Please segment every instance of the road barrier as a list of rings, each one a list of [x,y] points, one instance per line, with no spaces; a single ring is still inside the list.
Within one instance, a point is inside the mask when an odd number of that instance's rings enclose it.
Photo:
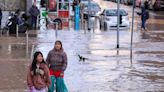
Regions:
[[[2,29],[0,29],[0,35],[2,38]]]
[[[31,54],[30,59],[33,60],[33,56],[34,50],[35,45],[32,45],[31,52]]]
[[[28,53],[29,47],[29,35],[27,30],[26,33],[26,56],[28,59],[28,55],[29,51]]]
[[[16,36],[18,39],[19,34],[18,32],[19,30],[19,25],[17,23],[16,28]]]

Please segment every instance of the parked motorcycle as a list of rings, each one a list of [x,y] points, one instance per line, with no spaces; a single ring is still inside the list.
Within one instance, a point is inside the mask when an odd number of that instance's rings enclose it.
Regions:
[[[10,13],[8,17],[4,27],[3,26],[2,34],[4,34],[8,32],[9,33],[17,33],[15,32],[14,31],[14,25],[13,25],[16,20],[14,16],[14,13]],[[16,30],[16,27],[15,28]]]
[[[10,13],[12,14],[9,14],[8,18],[5,24],[5,27],[3,29],[2,34],[6,34],[7,33],[12,34],[16,34],[16,27],[18,24],[18,33],[25,33],[28,27],[27,20],[28,18],[26,14],[24,13],[20,16],[19,16],[14,13]]]

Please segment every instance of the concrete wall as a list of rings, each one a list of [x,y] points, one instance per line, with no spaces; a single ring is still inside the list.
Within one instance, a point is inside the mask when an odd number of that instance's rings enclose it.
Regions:
[[[26,13],[28,13],[28,10],[31,8],[32,4],[32,0],[26,0]]]
[[[0,0],[0,6],[2,9],[3,10],[7,11],[5,10],[10,11],[14,11],[19,8],[19,9],[24,10],[26,9],[26,0],[5,0]],[[31,1],[29,0],[27,0],[27,1]]]

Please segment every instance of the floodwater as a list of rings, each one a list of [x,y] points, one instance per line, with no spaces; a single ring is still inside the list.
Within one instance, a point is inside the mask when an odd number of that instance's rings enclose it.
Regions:
[[[61,40],[63,44],[64,49],[67,54],[68,58],[68,66],[65,72],[65,82],[68,88],[69,92],[163,92],[164,90],[164,47],[163,49],[164,41],[163,20],[157,20],[151,19],[149,22],[150,30],[147,32],[140,32],[139,29],[138,20],[135,24],[134,34],[133,41],[132,58],[130,58],[130,51],[131,31],[127,30],[121,30],[119,37],[119,44],[120,48],[116,48],[117,42],[117,34],[116,30],[111,30],[105,31],[101,30],[97,27],[93,32],[93,30],[89,31],[85,30],[75,31],[73,29],[67,30],[61,30],[57,31],[57,38],[55,30],[40,30],[36,38],[30,37],[29,40],[29,46],[27,50],[25,37],[21,37],[17,39],[13,37],[0,37],[0,71],[1,75],[0,84],[0,92],[27,92],[26,79],[27,68],[31,62],[31,57],[35,51],[42,51],[45,59],[46,59],[48,53],[54,46],[55,40]],[[84,62],[79,62],[78,54],[88,59]],[[35,46],[33,51],[33,45]],[[98,26],[98,24],[95,25]]]
[[[29,41],[29,45],[27,48],[26,43],[26,42],[24,37],[20,37],[18,38],[11,36],[7,37],[3,36],[4,37],[0,37],[0,71],[1,75],[0,84],[0,92],[27,92],[26,81],[27,68],[29,65],[29,60],[31,57],[32,45],[34,41],[33,37],[32,39],[31,37]]]
[[[163,54],[164,54],[163,44],[164,44],[163,40],[164,35],[163,37],[164,31],[145,32],[134,31],[133,56],[132,60],[130,57],[130,43],[131,31],[123,31],[125,30],[120,31],[120,48],[117,50],[116,45],[117,38],[115,30],[111,31],[106,31],[106,32],[98,30],[87,32],[82,31],[77,32],[73,31],[58,31],[58,35],[59,36],[55,37],[55,30],[49,30],[40,35],[39,33],[38,38],[39,43],[36,47],[36,50],[40,50],[44,53],[44,57],[46,58],[48,51],[52,49],[54,45],[55,40],[61,40],[63,43],[64,49],[68,56],[68,67],[65,73],[65,80],[67,85],[70,92],[155,92],[164,91],[164,74],[163,76],[164,68],[164,64],[163,60],[164,58]],[[79,62],[78,54],[88,59],[84,62]]]
[[[57,38],[55,30],[41,30],[35,39],[31,38],[30,37],[29,46],[28,58],[30,58],[32,49],[32,44],[35,44],[34,52],[38,50],[42,51],[45,59],[48,53],[54,46],[54,42],[57,40],[62,40],[64,49],[67,54],[68,58],[68,66],[65,72],[65,81],[68,88],[70,92],[157,92],[164,91],[164,61],[163,63],[164,55],[163,41],[164,39],[164,31],[150,31],[146,32],[134,31],[132,58],[130,58],[130,48],[131,32],[126,30],[120,30],[119,43],[120,48],[118,50],[116,47],[117,38],[116,34],[116,30],[102,31],[95,29],[96,30],[86,31],[82,30],[78,31],[61,30],[57,31]],[[27,92],[26,81],[26,74],[27,68],[31,61],[26,60],[27,56],[26,51],[25,38],[21,39],[20,41],[13,39],[14,38],[8,39],[4,42],[6,44],[0,44],[1,71],[3,80],[0,84],[0,92],[8,92],[6,91],[15,92]],[[88,59],[84,62],[79,62],[78,54]],[[2,43],[5,38],[1,37],[1,43]]]

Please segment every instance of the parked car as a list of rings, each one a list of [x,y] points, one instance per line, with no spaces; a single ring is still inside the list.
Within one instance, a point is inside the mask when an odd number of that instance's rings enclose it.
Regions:
[[[102,29],[106,30],[113,29],[117,29],[117,11],[118,13],[117,9],[105,9],[100,15],[99,22],[100,20],[100,29],[104,28]],[[128,14],[124,9],[120,9],[119,11],[121,16],[122,16],[122,22],[119,27],[121,28],[119,29],[128,29],[130,24],[128,16]]]
[[[82,12],[83,10],[83,13],[84,19],[88,19],[89,13],[91,17],[95,17],[99,16],[99,14],[101,10],[100,6],[96,3],[95,2],[91,2],[90,6],[89,5],[88,3],[84,4],[83,8]],[[89,12],[89,7],[90,7],[90,11]]]
[[[144,6],[145,2],[147,1],[148,2],[147,5],[149,7],[147,7],[149,10],[150,0],[136,0],[135,3],[136,7],[142,8],[140,7]]]
[[[81,0],[80,3],[85,4],[86,4],[90,1],[88,0]],[[92,0],[91,1],[92,3]]]
[[[164,10],[164,0],[149,0],[149,9],[156,10]]]
[[[128,5],[132,5],[133,4],[133,0],[123,0],[124,2],[124,4]]]

